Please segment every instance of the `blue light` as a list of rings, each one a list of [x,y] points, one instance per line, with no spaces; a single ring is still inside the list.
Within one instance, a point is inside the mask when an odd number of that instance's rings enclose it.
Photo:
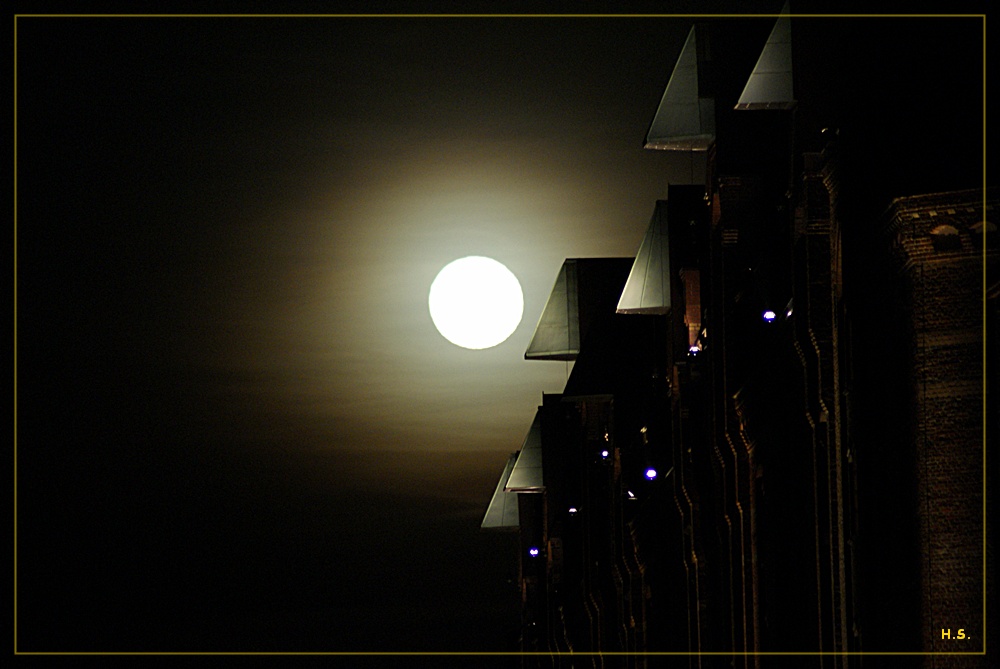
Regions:
[[[539,554],[539,549],[536,547],[533,547],[529,548],[528,552],[531,557],[537,557]]]
[[[648,468],[645,473],[646,478],[650,480],[652,480],[656,478],[657,474],[656,470],[652,468]]]
[[[768,311],[763,312],[763,319],[768,322],[773,322],[776,317],[776,313],[770,310],[766,310]]]

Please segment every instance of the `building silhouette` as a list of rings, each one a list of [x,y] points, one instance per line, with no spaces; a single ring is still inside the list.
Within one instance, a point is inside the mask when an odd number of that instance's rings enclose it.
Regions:
[[[988,666],[983,655],[940,655],[984,648],[987,556],[984,441],[997,427],[987,422],[985,369],[997,366],[984,338],[998,320],[996,192],[966,191],[901,198],[861,223],[880,230],[871,248],[845,248],[837,132],[817,129],[794,96],[790,17],[777,19],[751,72],[734,82],[743,50],[728,56],[704,43],[725,44],[731,27],[717,23],[692,27],[650,127],[645,148],[671,152],[675,164],[666,199],[655,203],[650,225],[635,258],[568,259],[561,269],[524,358],[575,361],[563,393],[544,395],[521,449],[509,458],[482,527],[519,532],[523,666],[651,666],[651,652],[683,653],[659,660],[690,667]],[[864,254],[880,267],[855,273],[854,280],[878,283],[872,290],[845,290],[845,269],[865,264],[849,254]],[[915,653],[909,656],[860,655],[866,652]]]

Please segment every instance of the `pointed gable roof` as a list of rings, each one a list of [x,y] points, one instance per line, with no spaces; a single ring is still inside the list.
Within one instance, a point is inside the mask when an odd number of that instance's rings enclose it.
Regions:
[[[575,360],[580,351],[580,346],[594,320],[615,314],[615,307],[633,260],[632,258],[571,258],[565,260],[557,278],[524,356],[528,360]]]
[[[518,454],[512,454],[507,462],[481,524],[481,529],[506,529],[510,530],[519,528],[519,517],[517,494],[505,490]]]
[[[580,336],[577,274],[577,267],[575,261],[567,259],[561,268],[544,309],[537,324],[531,341],[524,355],[525,359],[574,360],[579,351]]]
[[[776,22],[753,71],[735,107],[739,110],[752,109],[791,109],[795,103],[793,92],[791,28],[788,3],[786,2]]]
[[[666,150],[706,150],[713,140],[715,131],[714,99],[699,97],[696,28],[692,26],[676,63],[648,132],[644,148]]]
[[[541,421],[541,409],[539,408],[536,412],[533,422],[525,438],[505,487],[506,492],[540,492],[544,490],[542,448]]]
[[[670,281],[669,242],[667,220],[667,200],[658,200],[648,229],[642,242],[617,306],[617,314],[667,314],[671,308]]]

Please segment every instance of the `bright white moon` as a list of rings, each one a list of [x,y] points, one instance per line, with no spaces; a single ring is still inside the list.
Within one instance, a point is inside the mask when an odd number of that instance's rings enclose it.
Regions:
[[[470,256],[453,261],[443,268],[431,284],[428,301],[431,318],[439,332],[449,341],[464,348],[477,350],[493,347],[503,342],[514,332],[521,320],[523,312],[523,294],[517,278],[502,264],[490,258],[478,256]]]

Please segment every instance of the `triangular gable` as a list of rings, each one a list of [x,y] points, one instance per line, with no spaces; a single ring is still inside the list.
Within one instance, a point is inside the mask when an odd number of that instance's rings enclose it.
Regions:
[[[540,492],[544,490],[543,476],[541,426],[541,409],[536,411],[532,425],[526,436],[505,488],[505,492]]]
[[[574,360],[579,352],[580,342],[580,330],[578,300],[577,267],[575,260],[567,259],[561,269],[537,325],[531,341],[524,355],[525,359]]]
[[[506,486],[518,455],[514,454],[509,457],[481,524],[481,529],[517,529],[519,525],[518,501],[516,493],[506,492]]]
[[[699,97],[698,77],[697,45],[694,25],[692,26],[676,63],[648,132],[644,148],[651,149],[687,151],[706,150],[715,138],[714,99]]]
[[[753,71],[735,107],[739,110],[752,109],[791,109],[795,103],[793,92],[791,26],[788,3],[786,2],[776,22]]]
[[[617,307],[617,314],[655,314],[660,315],[668,313],[671,307],[670,284],[669,240],[667,222],[667,201],[661,200],[656,203],[652,218],[633,265]]]

